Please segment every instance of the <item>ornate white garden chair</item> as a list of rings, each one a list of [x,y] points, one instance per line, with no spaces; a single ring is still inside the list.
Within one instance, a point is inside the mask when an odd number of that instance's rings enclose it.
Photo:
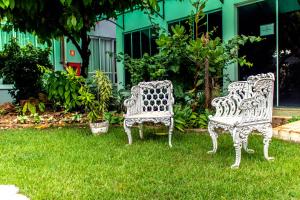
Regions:
[[[264,157],[268,160],[274,159],[268,155],[268,151],[269,143],[272,137],[272,124],[271,126],[272,118],[273,98],[274,76],[273,72],[267,74],[260,74],[248,77],[247,81],[240,81],[231,83],[228,87],[229,93],[227,96],[213,99],[212,104],[216,109],[216,114],[213,116],[209,116],[208,131],[212,139],[213,147],[212,151],[207,152],[210,153],[216,153],[217,149],[217,141],[218,133],[214,130],[217,128],[222,128],[229,131],[232,137],[236,153],[235,163],[230,167],[234,168],[238,168],[241,160],[241,151],[242,145],[246,152],[251,153],[255,152],[247,147],[249,134],[254,130],[256,130],[262,134],[264,138],[263,140],[264,146]]]
[[[173,124],[173,106],[174,102],[173,93],[173,87],[171,82],[167,80],[162,81],[142,82],[137,85],[132,87],[131,92],[131,98],[125,100],[124,105],[126,106],[127,110],[124,121],[124,128],[127,135],[129,144],[133,144],[132,143],[131,127],[135,124],[139,124],[139,133],[141,140],[143,137],[143,131],[142,126],[143,122],[163,123],[165,125],[169,127],[168,140],[169,138],[169,146],[172,147],[171,138],[172,140]]]

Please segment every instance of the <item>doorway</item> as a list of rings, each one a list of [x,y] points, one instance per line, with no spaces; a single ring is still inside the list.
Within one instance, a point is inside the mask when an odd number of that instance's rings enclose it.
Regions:
[[[241,56],[246,56],[247,60],[253,63],[253,67],[239,67],[239,80],[246,80],[248,76],[260,73],[274,72],[275,77],[278,70],[278,77],[276,77],[274,100],[277,106],[286,107],[300,107],[300,41],[300,0],[264,0],[247,5],[239,6],[237,10],[238,18],[238,34],[261,36],[264,40],[255,44],[247,44],[240,49],[239,54]],[[278,4],[278,8],[276,10],[276,4]]]
[[[296,107],[300,106],[300,42],[300,1],[294,0],[279,0],[279,11],[278,15],[279,31],[279,55],[278,63],[279,71],[279,106]]]
[[[245,35],[260,36],[265,39],[259,43],[251,44],[248,43],[240,49],[239,54],[241,56],[246,56],[246,59],[253,64],[253,67],[244,67],[239,66],[239,80],[246,80],[248,76],[257,74],[262,73],[272,72],[276,75],[276,59],[274,56],[276,49],[276,33],[275,29],[276,23],[276,9],[275,0],[268,0],[255,3],[248,5],[238,7],[238,35]]]

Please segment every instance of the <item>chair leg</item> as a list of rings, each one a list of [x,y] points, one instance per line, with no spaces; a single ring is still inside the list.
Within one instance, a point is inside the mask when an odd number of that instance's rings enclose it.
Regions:
[[[218,147],[217,138],[218,137],[217,132],[213,129],[215,129],[214,125],[210,122],[209,121],[208,127],[208,131],[211,137],[213,146],[213,149],[207,152],[208,154],[212,154],[216,153]]]
[[[250,133],[246,133],[248,134],[244,136],[246,137],[242,140],[242,144],[243,148],[247,153],[252,154],[255,152],[253,149],[249,149],[248,146],[248,137]]]
[[[128,139],[128,144],[131,145],[132,143],[132,138],[131,131],[130,127],[126,125],[126,120],[124,120],[124,129],[127,135]]]
[[[269,144],[271,140],[273,133],[271,124],[268,124],[268,125],[260,130],[257,130],[261,132],[262,132],[264,139],[263,138],[264,148],[264,156],[266,160],[274,160],[274,157],[269,157],[268,148],[269,150]]]
[[[139,134],[141,139],[145,138],[143,136],[143,127],[142,123],[140,124],[139,125]]]
[[[242,130],[237,130],[237,128],[235,128],[232,130],[232,134],[235,150],[236,154],[235,158],[235,162],[231,167],[232,169],[236,169],[239,168],[240,163],[241,159],[241,154],[242,144],[241,139],[239,135],[240,133],[238,132]]]
[[[169,130],[168,139],[169,147],[172,147],[172,138],[173,130],[174,122],[172,117],[170,120]]]

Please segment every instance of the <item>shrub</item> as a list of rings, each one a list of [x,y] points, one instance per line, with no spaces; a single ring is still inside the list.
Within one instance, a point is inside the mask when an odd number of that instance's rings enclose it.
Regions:
[[[18,102],[23,99],[27,99],[31,97],[37,97],[38,93],[42,92],[42,86],[41,81],[42,73],[39,69],[38,65],[42,65],[48,68],[52,68],[52,65],[50,63],[49,56],[51,51],[50,48],[43,49],[35,47],[31,44],[27,44],[25,47],[20,47],[16,40],[17,39],[12,39],[9,44],[4,45],[4,50],[0,54],[0,77],[4,78],[4,83],[9,83],[14,85],[12,90],[10,92],[11,96]]]
[[[297,122],[295,121],[300,121],[300,116],[292,116],[292,118],[288,120],[288,123]]]
[[[45,68],[42,68],[42,72],[44,73],[43,78],[43,85],[48,95],[48,99],[54,103],[54,108],[60,108],[62,107],[67,110],[74,110],[78,109],[81,105],[81,103],[79,99],[80,93],[83,89],[83,87],[86,87],[85,83],[85,79],[81,76],[76,76],[76,71],[68,67],[66,71],[59,71],[49,70]]]
[[[112,92],[112,97],[110,101],[109,110],[116,111],[117,113],[121,113],[125,112],[126,108],[125,109],[124,103],[125,99],[129,98],[131,94],[130,90],[124,89],[117,90],[117,88],[115,88]]]
[[[184,132],[184,129],[189,128],[207,128],[209,118],[207,117],[213,113],[207,109],[200,111],[202,112],[196,113],[198,112],[193,112],[191,107],[186,105],[184,106],[178,104],[174,106],[174,121],[175,129],[180,130],[178,131]]]

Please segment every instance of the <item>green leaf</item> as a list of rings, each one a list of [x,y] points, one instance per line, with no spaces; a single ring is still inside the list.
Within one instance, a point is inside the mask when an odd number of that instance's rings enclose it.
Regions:
[[[65,5],[70,6],[72,2],[72,0],[63,0],[65,1]]]
[[[83,3],[85,7],[89,6],[90,4],[91,6],[92,0],[83,0]]]
[[[70,84],[68,82],[65,86],[65,91],[68,91],[70,87]]]
[[[10,0],[10,5],[8,6],[12,9],[14,9],[15,5],[15,0]]]
[[[28,110],[29,110],[31,114],[35,114],[36,112],[36,108],[34,104],[28,103]]]
[[[27,111],[28,106],[28,102],[26,102],[23,107],[22,111],[23,115],[25,115]]]
[[[45,104],[42,102],[41,101],[38,105],[39,109],[40,112],[44,112],[45,110]]]
[[[10,0],[2,0],[2,1],[6,8],[9,7],[10,3]]]
[[[171,67],[170,65],[170,70],[174,72],[175,73],[179,72],[180,66],[178,65],[172,65]]]
[[[71,24],[75,27],[77,23],[77,20],[75,16],[73,14],[71,17]]]
[[[66,98],[70,97],[70,91],[66,91],[64,94],[65,99],[68,99]]]
[[[216,69],[212,67],[209,67],[209,71],[214,73],[215,71],[216,73]]]
[[[2,2],[1,0],[0,2],[0,6],[1,8],[5,8],[5,6]]]
[[[64,90],[62,86],[61,85],[58,89],[58,92],[61,97],[63,97]]]
[[[203,84],[204,82],[204,80],[203,79],[199,79],[197,82],[196,86],[198,87],[199,86]]]

